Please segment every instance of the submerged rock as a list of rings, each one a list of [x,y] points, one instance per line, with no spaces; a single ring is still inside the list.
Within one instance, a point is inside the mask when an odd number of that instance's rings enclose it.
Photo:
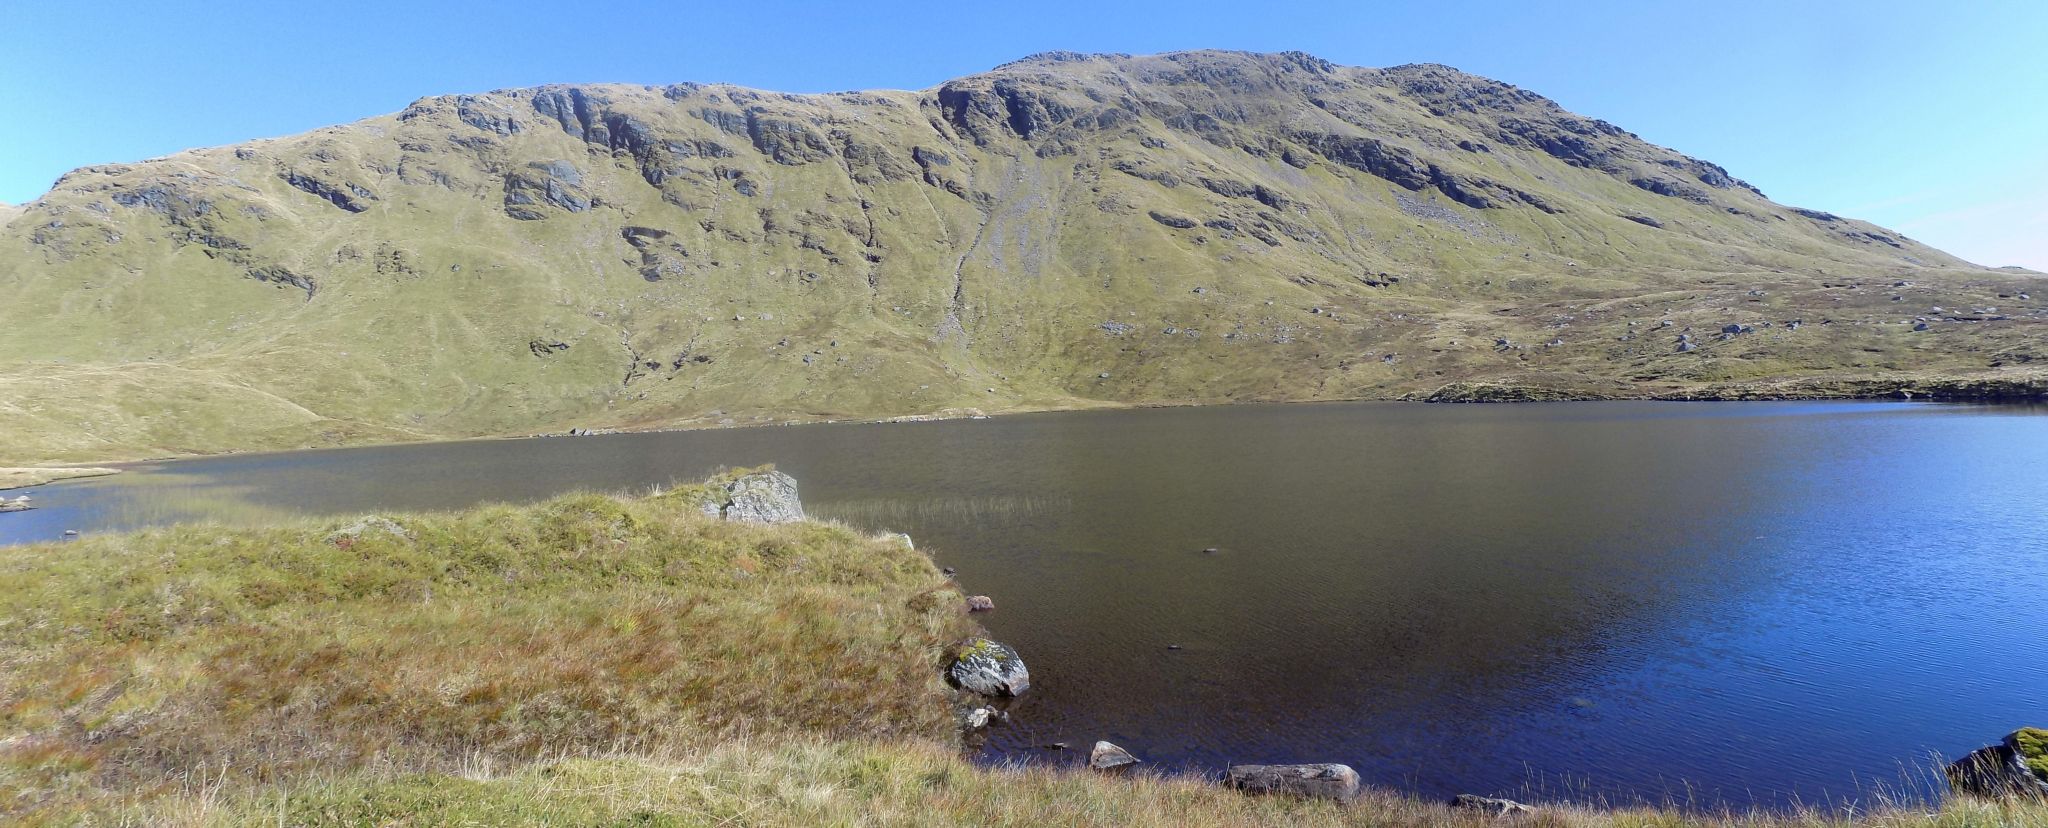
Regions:
[[[1226,784],[1230,787],[1253,794],[1283,794],[1303,797],[1347,801],[1358,795],[1360,780],[1355,770],[1344,764],[1323,763],[1283,765],[1243,765],[1230,767],[1226,776]]]
[[[1946,768],[1951,787],[1960,792],[1993,798],[2015,796],[2048,799],[2048,729],[2022,728],[2007,735],[2001,743],[1974,751]]]
[[[1505,817],[1520,814],[1532,813],[1535,809],[1521,803],[1506,799],[1484,797],[1468,794],[1460,794],[1451,801],[1450,805],[1453,809],[1479,811],[1499,817]]]
[[[702,508],[705,515],[727,520],[775,524],[803,521],[806,517],[798,495],[797,482],[787,474],[772,470],[743,475],[725,484],[723,491],[704,501]]]
[[[1097,771],[1112,772],[1121,771],[1142,762],[1126,749],[1106,741],[1097,741],[1094,746],[1089,757],[1089,767]]]
[[[948,671],[949,677],[960,687],[985,696],[998,697],[1011,697],[1020,695],[1030,688],[1028,669],[1016,651],[1008,646],[988,639],[978,638],[972,640],[962,647]]]

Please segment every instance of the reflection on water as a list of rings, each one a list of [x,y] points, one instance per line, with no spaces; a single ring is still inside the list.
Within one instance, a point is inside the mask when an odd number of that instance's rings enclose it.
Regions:
[[[231,457],[178,463],[36,490],[42,510],[0,517],[0,543],[188,519],[258,522],[284,515],[459,507],[485,500],[523,502],[574,489],[633,491],[734,466],[774,462],[797,477],[812,513],[874,529],[902,530],[1000,608],[982,620],[1030,662],[1035,686],[987,746],[992,761],[1073,762],[1045,745],[1111,739],[1161,766],[1214,769],[1233,762],[1343,761],[1372,781],[1430,794],[1544,792],[1583,800],[1782,804],[1927,785],[1930,755],[1958,755],[2023,724],[2048,722],[2048,639],[2033,612],[2048,585],[2048,418],[2028,409],[1871,403],[1586,404],[1463,407],[1349,404],[1098,412],[897,425],[841,425],[468,443]]]

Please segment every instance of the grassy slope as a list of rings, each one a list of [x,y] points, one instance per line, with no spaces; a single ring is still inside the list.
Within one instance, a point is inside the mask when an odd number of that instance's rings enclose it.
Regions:
[[[719,85],[561,87],[422,99],[404,112],[295,136],[74,172],[0,231],[0,461],[81,460],[556,430],[1121,405],[1426,395],[1452,382],[1504,383],[1596,395],[1666,394],[1793,383],[1808,393],[1864,393],[1937,377],[2040,381],[2044,305],[2016,295],[2043,291],[2039,274],[1985,270],[1864,223],[1794,211],[1733,183],[1705,184],[1708,167],[1495,82],[1434,67],[1344,69],[1298,55],[1199,54],[1030,60],[923,91],[790,96]],[[1554,213],[1501,197],[1482,210],[1430,186],[1412,192],[1313,146],[1312,135],[1375,140],[1445,171],[1538,195]],[[555,161],[575,168],[568,192],[593,204],[580,212],[541,203],[537,221],[507,215],[508,183]],[[1644,176],[1681,183],[1701,200],[1655,194],[1628,183]],[[287,182],[290,175],[345,195],[354,213]],[[541,111],[574,92],[590,123]],[[1730,322],[1760,327],[1729,342],[1712,336]],[[1701,350],[1676,354],[1674,335],[1690,329]],[[626,227],[668,233],[636,248]],[[1211,224],[1171,228],[1151,214]],[[1909,330],[1939,305],[1932,331]]]
[[[955,588],[906,544],[818,523],[771,527],[717,523],[698,514],[686,490],[641,500],[580,494],[529,507],[396,517],[409,538],[372,529],[336,534],[349,520],[248,529],[195,526],[12,549],[0,561],[0,818],[11,822],[180,825],[667,825],[763,824],[1437,825],[1457,821],[1443,807],[1376,790],[1354,807],[1241,797],[1192,779],[1110,780],[1047,768],[1015,773],[975,767],[958,755],[949,692],[938,679],[945,647],[972,631]],[[2044,824],[2048,811],[1957,801],[1932,816],[1906,811],[1863,814],[1856,824],[1968,826]],[[1540,818],[1552,825],[1677,825],[1705,819],[1667,812],[1558,809]],[[1846,825],[1818,814],[1705,820],[1746,825]]]

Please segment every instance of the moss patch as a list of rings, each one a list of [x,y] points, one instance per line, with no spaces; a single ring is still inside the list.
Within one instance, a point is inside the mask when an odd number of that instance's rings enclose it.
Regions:
[[[2023,762],[2036,776],[2044,780],[2048,780],[2048,730],[2037,728],[2022,728],[2014,733],[2015,744]]]

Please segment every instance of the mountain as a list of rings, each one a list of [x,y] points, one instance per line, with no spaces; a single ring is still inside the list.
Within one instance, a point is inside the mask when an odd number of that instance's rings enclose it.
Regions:
[[[1307,55],[1200,51],[1151,56],[1043,54],[924,90],[795,95],[708,84],[553,86],[421,99],[399,113],[294,136],[76,170],[0,226],[0,459],[93,459],[473,435],[1120,405],[1302,399],[1836,395],[1910,388],[1942,394],[2038,394],[2044,339],[2039,274],[1985,269],[1863,221],[1777,204],[1719,166],[1650,144],[1615,125],[1570,113],[1535,93],[1438,65],[1347,68]]]

